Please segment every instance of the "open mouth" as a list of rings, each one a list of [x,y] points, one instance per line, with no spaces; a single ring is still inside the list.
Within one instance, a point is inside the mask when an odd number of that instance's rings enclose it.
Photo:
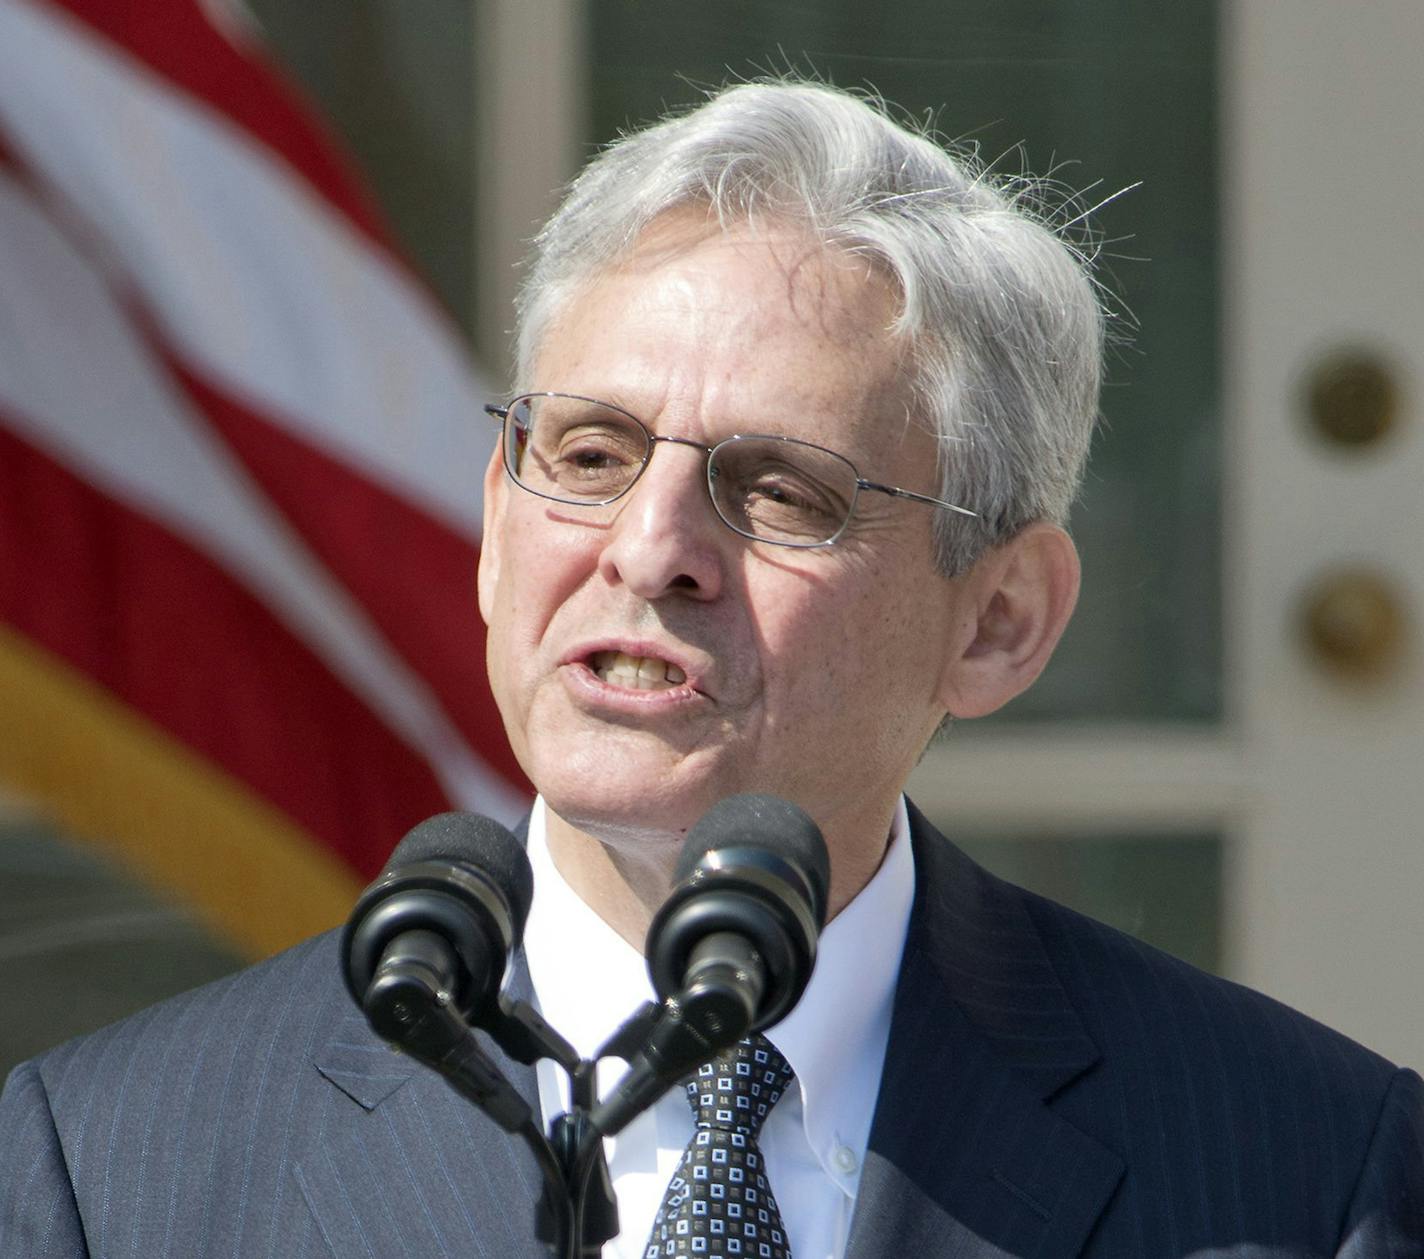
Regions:
[[[656,657],[632,656],[620,651],[602,651],[593,653],[588,662],[591,669],[605,683],[627,689],[648,690],[664,690],[683,684],[686,680],[686,674],[680,667]]]

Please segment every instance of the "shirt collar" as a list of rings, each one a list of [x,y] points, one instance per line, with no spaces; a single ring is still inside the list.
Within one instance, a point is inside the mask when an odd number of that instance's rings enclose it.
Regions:
[[[906,806],[902,796],[896,806],[886,852],[876,873],[855,898],[827,925],[819,940],[815,970],[803,996],[788,1016],[765,1033],[790,1062],[800,1088],[807,1141],[831,1176],[852,1192],[868,1139],[889,1032],[893,999],[914,893],[914,868]],[[846,1163],[839,1153],[849,1150],[855,1161]]]
[[[581,1056],[590,1058],[633,1011],[655,996],[642,953],[609,927],[578,895],[559,872],[547,847],[545,804],[541,796],[535,800],[529,821],[527,847],[533,874],[535,892],[523,939],[532,983],[541,1012],[567,1038]]]

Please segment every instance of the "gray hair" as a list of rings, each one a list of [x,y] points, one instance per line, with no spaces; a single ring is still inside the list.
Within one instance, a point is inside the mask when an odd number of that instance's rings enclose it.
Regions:
[[[802,225],[827,244],[869,259],[897,288],[901,305],[892,330],[911,341],[911,405],[940,439],[940,497],[975,510],[978,520],[937,511],[937,560],[946,576],[965,572],[983,553],[1034,520],[1064,523],[1080,482],[1097,413],[1105,319],[1088,252],[1041,208],[1041,184],[1023,177],[990,176],[970,154],[956,153],[890,119],[882,106],[819,83],[745,83],[725,89],[693,111],[620,138],[590,162],[539,236],[518,304],[518,374],[525,384],[541,337],[577,287],[630,251],[652,222],[673,209],[701,205],[724,226],[769,217]]]

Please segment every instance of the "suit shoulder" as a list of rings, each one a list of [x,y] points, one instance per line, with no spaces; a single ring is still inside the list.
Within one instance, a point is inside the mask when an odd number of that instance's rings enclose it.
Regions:
[[[1417,1075],[1272,997],[1191,966],[1111,927],[1025,891],[1023,900],[1085,1029],[1101,1050],[1101,1060],[1059,1100],[1063,1115],[1119,1150],[1136,1150],[1134,1191],[1165,1199],[1173,1187],[1153,1179],[1169,1168],[1180,1184],[1197,1185],[1193,1203],[1212,1202],[1213,1176],[1235,1185],[1235,1201],[1272,1203],[1277,1220],[1306,1236],[1336,1240],[1358,1230],[1361,1238],[1392,1227],[1415,1239],[1424,1217],[1424,1086]],[[1201,1158],[1203,1150],[1215,1150],[1224,1167],[1210,1172]],[[1201,1220],[1202,1237],[1210,1234],[1210,1220]],[[1341,1233],[1342,1213],[1353,1213]]]
[[[1205,1088],[1212,1078],[1251,1081],[1261,1097],[1277,1094],[1332,1100],[1359,1125],[1373,1120],[1399,1069],[1386,1058],[1275,998],[1196,967],[1119,930],[1026,890],[1018,889],[1058,975],[1089,1030],[1100,1045],[1136,1046],[1165,1063],[1188,1063]]]
[[[1330,1148],[1344,1165],[1362,1157],[1401,1073],[1387,1059],[1273,998],[1195,967],[1108,925],[999,878],[973,862],[912,811],[912,833],[917,834],[916,867],[932,906],[923,919],[936,925],[928,947],[962,959],[960,969],[971,972],[980,1005],[992,999],[991,1023],[1015,1020],[1038,1027],[1032,1014],[1012,1014],[1067,1003],[1079,1029],[1097,1050],[1098,1060],[1062,1099],[1090,1131],[1109,1126],[1112,1113],[1173,1134],[1188,1148],[1194,1141],[1255,1139]],[[970,981],[955,979],[961,993]]]
[[[957,849],[911,808],[912,833],[917,838],[916,869],[931,907],[923,919],[939,926],[931,947],[951,954],[976,944],[983,954],[972,961],[979,978],[989,968],[1002,983],[1045,982],[1050,972],[1092,1039],[1105,1051],[1138,1048],[1145,1054],[1174,1058],[1187,1051],[1202,1064],[1258,1065],[1277,1079],[1281,1071],[1320,1074],[1378,1098],[1388,1086],[1395,1069],[1386,1059],[1273,998],[1197,968],[1126,933],[992,874]]]
[[[268,1058],[291,1055],[302,1038],[298,1026],[308,1023],[314,1011],[347,999],[340,986],[336,957],[337,934],[331,931],[301,943],[269,959],[151,1006],[115,1023],[51,1049],[27,1064],[47,1093],[58,1124],[74,1118],[74,1111],[88,1111],[135,1090],[142,1092],[171,1085],[186,1074],[199,1078],[234,1052],[260,1052]]]

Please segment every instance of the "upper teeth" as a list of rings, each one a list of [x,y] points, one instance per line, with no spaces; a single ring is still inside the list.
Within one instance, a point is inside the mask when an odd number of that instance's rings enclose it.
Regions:
[[[602,680],[631,689],[657,689],[680,684],[686,681],[685,672],[676,665],[655,657],[635,657],[623,652],[605,651],[592,654],[591,667]]]

